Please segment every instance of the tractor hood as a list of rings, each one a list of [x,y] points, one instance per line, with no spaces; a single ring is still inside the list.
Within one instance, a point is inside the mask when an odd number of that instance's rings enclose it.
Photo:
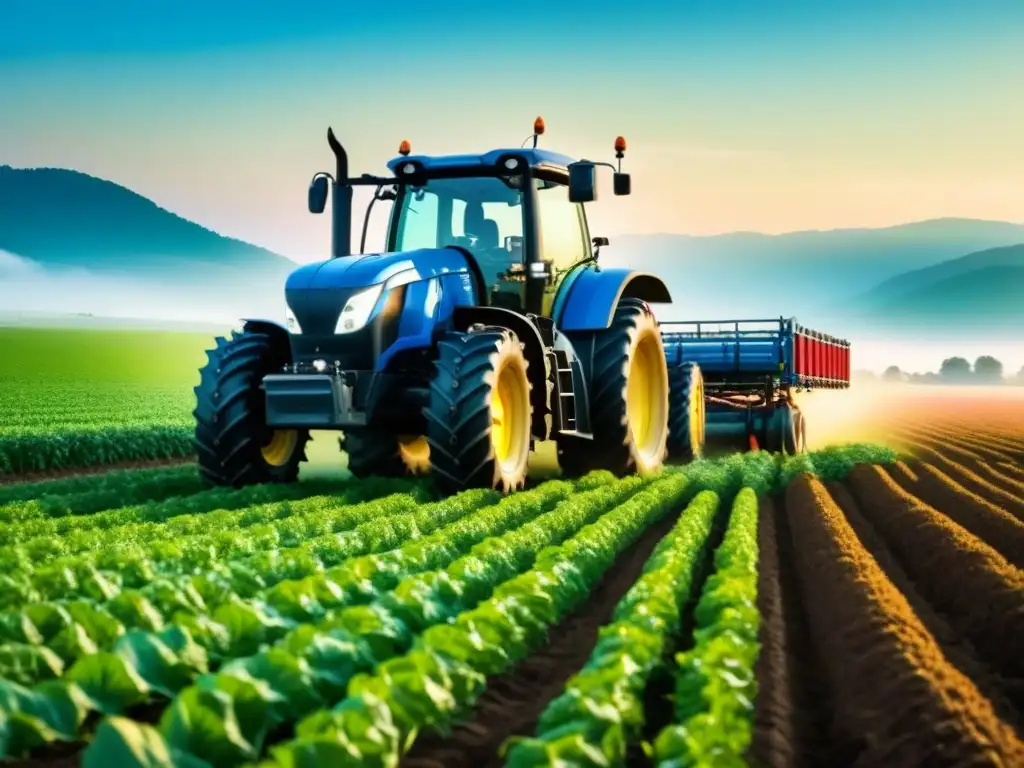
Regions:
[[[307,290],[352,289],[375,285],[407,271],[415,270],[411,280],[405,279],[401,282],[412,282],[433,277],[445,273],[467,272],[469,268],[465,255],[457,250],[449,248],[434,248],[403,252],[360,255],[342,257],[300,267],[289,275],[286,284],[286,291]]]

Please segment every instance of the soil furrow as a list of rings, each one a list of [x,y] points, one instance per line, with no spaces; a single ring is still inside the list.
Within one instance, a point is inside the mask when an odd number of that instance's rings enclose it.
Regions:
[[[921,596],[920,592],[877,532],[860,510],[849,489],[835,481],[826,483],[827,490],[839,507],[861,543],[893,584],[906,599],[916,615],[939,645],[945,657],[965,675],[973,681],[983,695],[991,701],[998,715],[1020,733],[1019,717],[1022,702],[1016,701],[1017,691],[1005,689],[1003,679],[980,660],[971,642],[955,631],[946,618]]]
[[[971,640],[983,660],[1006,678],[1008,689],[1017,690],[1024,681],[1024,658],[1017,643],[1007,642],[1007,638],[1024,637],[1024,572],[1010,564],[1000,553],[948,517],[902,489],[882,467],[862,465],[853,469],[845,481],[863,513],[882,537],[925,599],[945,614],[956,631]]]
[[[761,618],[759,637],[761,648],[755,670],[759,683],[755,706],[752,743],[749,754],[751,764],[768,768],[800,768],[822,764],[816,758],[822,747],[814,741],[824,732],[821,715],[824,711],[825,692],[811,679],[818,668],[809,639],[806,620],[799,598],[793,564],[788,521],[770,497],[760,497],[759,502],[758,537],[759,557],[758,590],[758,607]]]
[[[833,693],[832,743],[843,751],[832,755],[829,766],[929,765],[936,766],[1019,764],[1024,760],[1024,747],[1011,728],[1001,721],[977,687],[946,660],[936,642],[860,541],[823,485],[809,474],[798,475],[785,490],[785,502],[793,537],[795,561],[808,614],[811,633]]]
[[[984,462],[976,458],[966,458],[959,460],[950,459],[942,451],[954,452],[945,446],[937,448],[924,442],[906,440],[907,445],[922,459],[933,462],[952,475],[960,485],[979,496],[985,498],[1019,518],[1024,520],[1024,498],[1017,495],[1011,490],[1002,487],[993,480],[988,479],[979,474],[976,470],[987,466]]]
[[[616,605],[635,582],[656,545],[672,528],[679,515],[672,515],[649,529],[633,546],[619,557],[581,608],[550,631],[547,644],[508,673],[488,680],[487,688],[468,720],[455,728],[447,739],[436,734],[422,733],[400,764],[404,768],[496,768],[504,764],[497,751],[506,738],[516,735],[533,735],[538,718],[550,701],[562,693],[569,678],[579,670],[588,659],[596,643],[599,629],[610,621]]]
[[[105,464],[47,470],[43,471],[18,473],[6,473],[0,472],[0,486],[59,479],[64,479],[72,477],[98,475],[119,470],[173,467],[191,463],[195,463],[195,456],[181,458],[149,460],[128,461]]]
[[[977,494],[969,491],[943,472],[924,462],[912,461],[910,466],[919,479],[911,481],[899,476],[895,472],[890,474],[903,490],[942,513],[999,552],[1011,563],[1019,568],[1024,566],[1024,522],[1009,512]]]

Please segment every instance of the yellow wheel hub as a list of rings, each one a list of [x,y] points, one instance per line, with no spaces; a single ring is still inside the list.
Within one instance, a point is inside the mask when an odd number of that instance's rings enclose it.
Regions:
[[[530,440],[530,416],[529,385],[521,358],[508,358],[500,361],[496,374],[491,403],[491,438],[496,462],[499,466],[502,474],[508,476],[518,476],[523,472],[528,459]]]
[[[291,459],[298,443],[298,433],[294,430],[275,430],[272,434],[269,441],[261,449],[262,457],[267,464],[274,467],[282,467]]]
[[[698,447],[702,446],[705,438],[705,406],[703,382],[702,380],[692,389],[691,400],[689,407],[689,418],[691,439],[694,445]]]
[[[659,466],[663,457],[667,434],[667,409],[668,389],[666,361],[656,329],[644,328],[636,342],[629,364],[626,397],[626,414],[636,456],[638,470],[642,471]]]
[[[399,454],[407,470],[413,474],[423,474],[430,468],[430,453],[429,444],[424,436],[406,435],[398,436]]]

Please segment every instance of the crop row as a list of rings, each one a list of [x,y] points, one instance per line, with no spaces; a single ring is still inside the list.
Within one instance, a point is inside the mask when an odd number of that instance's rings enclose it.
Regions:
[[[191,410],[194,404],[194,397],[190,386],[162,386],[152,383],[143,385],[126,382],[58,381],[37,377],[13,378],[3,377],[0,389],[0,412],[11,415],[5,421],[0,433],[31,430],[41,432],[72,426],[114,424],[128,425],[153,424],[186,426],[191,423]]]
[[[756,692],[755,666],[760,649],[758,638],[760,617],[757,606],[758,558],[758,502],[753,490],[745,488],[736,496],[724,538],[715,555],[715,571],[705,585],[695,611],[694,646],[676,657],[675,724],[663,729],[654,743],[657,765],[661,768],[691,765],[743,766],[752,738],[753,705]]]
[[[274,659],[298,644],[315,654],[325,647],[311,625],[301,628],[260,602],[235,599],[208,616],[198,612],[190,615],[182,611],[171,617],[175,623],[161,629],[162,616],[133,616],[151,624],[115,637],[111,652],[81,645],[73,649],[77,659],[61,680],[42,682],[31,688],[8,685],[20,713],[35,717],[35,732],[45,725],[56,739],[72,739],[90,709],[113,715],[147,700],[153,694],[170,696],[208,670],[211,659],[249,657],[267,642],[274,646],[249,664],[256,669]],[[573,484],[554,481],[468,514],[432,535],[413,540],[395,550],[350,563],[337,577],[347,578],[346,589],[334,583],[332,612],[323,614],[322,627],[329,630],[334,619],[366,648],[375,649],[372,638],[389,636],[375,609],[355,610],[352,604],[367,603],[400,586],[403,578],[451,563],[475,544],[522,525],[573,494]],[[75,717],[58,723],[45,720],[50,710],[65,712],[69,702],[75,702]],[[604,485],[611,476],[581,480],[579,490]],[[21,750],[32,744],[31,732],[14,739],[11,748]],[[55,645],[56,638],[39,637],[43,644],[18,647],[25,652]],[[82,636],[68,625],[59,630],[62,636]],[[481,492],[469,492],[469,500],[479,506]],[[457,504],[460,496],[441,503]],[[630,489],[619,483],[618,494]],[[229,689],[236,678],[227,674]],[[103,610],[91,605],[96,614]],[[222,682],[226,675],[215,675]]]
[[[107,546],[135,534],[139,524],[168,522],[186,528],[191,525],[202,527],[205,523],[186,523],[189,518],[197,519],[215,512],[276,503],[339,492],[356,493],[365,499],[368,494],[412,489],[413,485],[403,481],[390,481],[385,485],[374,479],[353,483],[340,480],[314,480],[291,484],[269,484],[232,488],[210,488],[186,495],[174,495],[174,489],[198,480],[195,465],[174,468],[124,471],[123,482],[79,493],[49,494],[11,502],[0,507],[12,519],[0,529],[0,558],[7,564],[29,563],[52,556],[63,556]],[[132,477],[142,473],[167,473],[166,477],[154,476]],[[36,556],[31,550],[38,549],[43,554]],[[287,513],[287,507],[281,507],[282,515]],[[84,480],[93,476],[74,479]]]
[[[241,568],[244,578],[283,579],[278,574],[303,568],[302,564],[291,564],[289,559],[306,558],[308,568],[319,570],[321,565],[351,550],[350,541],[340,540],[334,535],[378,517],[412,511],[427,497],[420,487],[391,494],[389,503],[369,502],[357,509],[350,506],[366,498],[369,486],[354,484],[340,494],[319,496],[173,519],[165,524],[147,523],[121,527],[111,531],[89,531],[68,540],[80,544],[92,541],[98,547],[114,533],[118,540],[105,549],[91,549],[40,563],[24,560],[31,557],[45,557],[46,547],[44,541],[0,552],[0,563],[13,571],[7,578],[10,590],[0,604],[13,608],[47,599],[120,591],[121,587],[141,588],[159,580],[198,572],[220,575],[232,583]],[[101,579],[111,586],[100,588],[94,584]]]
[[[437,532],[452,533],[454,524],[472,512],[472,519],[483,520],[494,509],[502,515],[495,525],[506,519],[516,521],[516,511],[531,509],[531,502],[553,503],[571,493],[572,485],[556,483],[494,507],[480,507],[497,496],[488,491],[471,491],[417,509],[413,498],[400,494],[337,509],[334,524],[348,523],[347,548],[335,567],[304,578],[284,580],[267,590],[265,576],[242,563],[214,564],[213,570],[175,580],[157,580],[140,590],[124,590],[118,594],[85,601],[63,600],[30,604],[21,610],[6,612],[0,622],[0,637],[24,654],[40,654],[45,647],[57,649],[64,664],[71,664],[98,650],[111,650],[125,630],[159,631],[174,622],[188,627],[205,652],[217,659],[238,655],[259,644],[264,632],[283,631],[290,625],[278,618],[278,609],[294,615],[300,605],[306,609],[336,607],[359,598],[359,590],[365,591],[363,572],[384,571],[386,565],[415,555],[441,537]],[[388,516],[396,508],[413,510],[402,515]],[[60,670],[52,663],[39,671]],[[343,544],[338,541],[336,551],[342,551]],[[90,643],[77,643],[84,636]],[[22,676],[21,683],[33,682]],[[394,550],[403,539],[406,543]]]
[[[671,532],[661,541],[644,568],[643,574],[616,607],[612,623],[602,628],[592,654],[582,670],[568,681],[564,692],[551,702],[540,717],[536,737],[517,740],[509,755],[509,765],[525,768],[564,764],[621,765],[626,759],[627,746],[640,736],[644,723],[644,691],[653,673],[662,666],[666,650],[681,626],[682,611],[696,585],[699,566],[708,545],[720,497],[713,491],[703,491],[692,501]]]
[[[298,722],[294,738],[270,750],[279,765],[316,764],[378,766],[395,765],[415,734],[426,728],[443,731],[476,703],[489,677],[506,671],[545,642],[547,630],[587,599],[592,588],[620,553],[638,539],[645,529],[680,505],[693,482],[683,473],[663,477],[599,517],[559,545],[539,550],[530,568],[499,585],[487,599],[458,613],[449,622],[436,624],[425,630],[407,653],[377,665],[372,672],[355,675],[349,683],[346,697],[331,708],[323,707]],[[171,749],[191,753],[190,735],[174,729],[169,718],[160,725]]]
[[[193,429],[188,426],[168,426],[160,425],[126,426],[98,425],[67,430],[8,432],[0,435],[0,474],[15,474],[134,461],[179,459],[193,455]]]

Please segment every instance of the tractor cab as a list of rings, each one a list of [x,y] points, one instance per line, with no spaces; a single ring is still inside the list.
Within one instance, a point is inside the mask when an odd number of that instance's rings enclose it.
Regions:
[[[531,149],[497,149],[482,155],[412,156],[409,141],[402,141],[398,156],[387,164],[399,183],[387,238],[387,252],[399,252],[422,248],[454,247],[464,251],[476,268],[482,304],[549,317],[561,282],[575,267],[595,260],[595,248],[608,242],[605,238],[591,239],[583,204],[596,199],[595,164],[536,147],[545,127],[542,118],[536,118]],[[629,176],[615,169],[615,193],[629,194]],[[625,141],[617,138],[615,148],[620,161],[625,150]]]
[[[367,224],[373,204],[380,200],[394,200],[384,252],[398,254],[424,250],[457,249],[469,262],[478,304],[549,317],[564,279],[579,266],[596,260],[598,247],[609,244],[606,238],[590,236],[583,204],[596,199],[596,165],[613,167],[615,195],[630,194],[629,176],[611,164],[582,161],[537,147],[537,140],[545,131],[543,120],[537,117],[532,136],[533,148],[498,149],[482,154],[440,156],[412,155],[409,141],[401,141],[399,155],[388,163],[392,177],[363,176],[349,179],[347,153],[330,132],[328,137],[339,166],[333,181],[327,174],[316,174],[309,189],[309,209],[316,214],[324,210],[329,188],[334,190],[332,258],[350,256],[351,187],[374,184],[377,189],[364,220],[360,253],[364,253]],[[614,145],[621,164],[626,144],[620,136]]]

